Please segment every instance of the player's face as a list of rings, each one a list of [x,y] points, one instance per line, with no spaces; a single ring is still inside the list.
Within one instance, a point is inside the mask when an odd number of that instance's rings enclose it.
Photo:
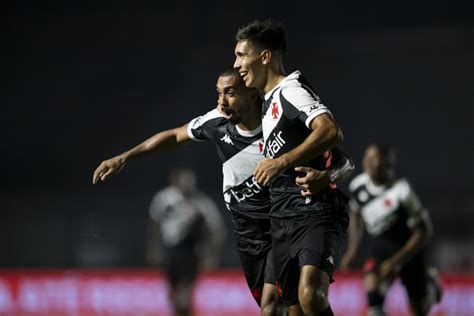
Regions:
[[[231,75],[229,76],[223,76],[219,77],[216,86],[218,97],[218,105],[220,110],[232,123],[237,124],[242,121],[243,115],[247,114],[249,109],[254,101],[252,99],[256,92],[255,90],[246,88],[241,82],[239,77],[235,75]]]
[[[370,146],[366,151],[363,158],[362,163],[365,174],[366,173],[374,180],[381,180],[385,179],[389,169],[387,162],[380,154],[378,149],[374,146]]]
[[[261,52],[253,46],[250,42],[246,40],[238,41],[235,48],[235,54],[236,58],[234,63],[234,67],[240,74],[246,85],[244,86],[254,88],[263,89],[265,85],[264,74],[264,67],[262,63],[262,59]]]

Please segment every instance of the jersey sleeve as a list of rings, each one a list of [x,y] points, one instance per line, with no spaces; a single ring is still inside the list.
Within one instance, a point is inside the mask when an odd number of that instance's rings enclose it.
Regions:
[[[330,178],[331,182],[340,182],[344,181],[348,179],[355,169],[354,163],[353,162],[348,156],[344,156],[339,164],[337,164],[334,168],[330,170]]]
[[[213,109],[205,114],[195,118],[189,122],[187,130],[189,137],[193,140],[198,141],[202,141],[211,140],[213,133],[215,129],[215,121],[223,118],[222,114],[216,109]]]
[[[312,91],[308,88],[297,86],[290,86],[282,89],[280,99],[283,107],[283,111],[290,120],[299,120],[305,124],[309,128],[313,119],[322,114],[329,113],[332,117],[332,115],[328,108],[323,104],[321,102],[320,98]]]
[[[159,222],[162,215],[164,209],[166,205],[165,201],[164,196],[160,191],[159,193],[155,194],[150,204],[149,210],[149,214],[152,220],[156,222]]]
[[[408,213],[407,225],[411,228],[420,224],[425,224],[428,218],[428,213],[426,209],[422,205],[418,197],[409,184],[406,180],[402,179],[399,183],[401,187],[400,194],[400,199],[401,203],[406,209]]]
[[[366,176],[365,174],[360,174],[357,176],[350,182],[348,187],[350,199],[348,203],[350,211],[355,212],[359,212],[361,206],[358,200],[357,194],[360,190],[362,184],[365,182]]]

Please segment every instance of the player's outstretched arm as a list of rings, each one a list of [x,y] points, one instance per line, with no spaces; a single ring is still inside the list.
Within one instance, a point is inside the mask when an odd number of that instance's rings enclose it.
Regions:
[[[120,172],[125,166],[130,159],[146,154],[168,150],[176,148],[180,145],[190,140],[190,138],[187,132],[188,123],[180,127],[163,131],[156,134],[140,144],[125,152],[107,160],[102,161],[99,166],[95,170],[93,176],[93,184],[107,180],[112,174]]]
[[[326,151],[337,145],[342,139],[342,134],[336,123],[329,114],[322,114],[313,119],[310,126],[312,131],[305,140],[305,141],[296,147],[279,157],[274,159],[265,158],[258,164],[254,174],[257,181],[264,185],[269,185],[273,180],[284,172],[288,168],[300,165],[322,154]]]

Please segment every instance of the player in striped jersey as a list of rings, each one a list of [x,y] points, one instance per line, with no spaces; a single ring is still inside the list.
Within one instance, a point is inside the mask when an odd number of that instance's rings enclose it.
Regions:
[[[390,147],[378,144],[372,144],[366,149],[362,163],[364,172],[353,179],[350,184],[349,188],[351,195],[350,205],[351,213],[348,248],[341,262],[341,269],[347,269],[352,266],[357,253],[363,226],[367,229],[370,236],[370,251],[364,266],[364,284],[367,295],[370,316],[378,316],[385,315],[383,308],[385,295],[396,276],[400,276],[403,283],[407,290],[413,315],[427,315],[431,306],[440,299],[441,289],[434,270],[426,266],[423,250],[432,233],[431,222],[427,211],[423,206],[406,179],[397,177],[395,171],[395,154]]]
[[[238,70],[247,87],[259,89],[264,97],[264,105],[262,113],[262,127],[265,143],[265,159],[260,162],[254,174],[258,182],[264,185],[270,185],[272,233],[275,271],[283,290],[283,299],[292,315],[333,315],[328,299],[328,290],[349,218],[345,210],[347,199],[336,187],[334,183],[328,183],[324,189],[316,194],[307,193],[305,198],[300,195],[300,185],[308,185],[298,179],[299,172],[306,170],[293,168],[302,165],[311,168],[322,170],[331,167],[334,147],[341,141],[342,135],[328,108],[322,104],[319,98],[298,70],[287,76],[283,67],[283,55],[286,49],[286,32],[279,23],[271,20],[257,20],[239,29],[236,35],[235,56],[234,68]]]
[[[212,141],[222,162],[224,199],[231,213],[239,254],[246,279],[253,296],[261,308],[261,315],[276,315],[280,314],[279,300],[273,268],[273,257],[271,251],[270,221],[269,217],[270,201],[267,187],[260,185],[252,175],[258,163],[263,159],[263,137],[261,129],[261,115],[262,101],[257,90],[246,88],[237,72],[232,68],[220,74],[217,83],[218,103],[219,109],[214,109],[180,127],[158,133],[141,144],[122,154],[101,163],[94,173],[93,182],[104,181],[112,174],[121,170],[130,159],[145,153],[157,152],[177,147],[191,140]],[[307,171],[315,175],[310,182],[313,188],[303,188],[305,194],[324,185],[332,178],[342,178],[353,171],[352,162],[340,152],[338,167],[320,172],[313,169]]]

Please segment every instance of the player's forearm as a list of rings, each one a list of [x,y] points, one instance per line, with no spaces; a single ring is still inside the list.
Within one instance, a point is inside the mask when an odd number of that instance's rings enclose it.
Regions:
[[[395,254],[392,258],[392,260],[401,264],[407,261],[420,251],[420,249],[424,246],[426,242],[429,238],[429,234],[425,229],[417,228],[412,233],[409,239],[401,249],[397,252]]]
[[[131,149],[123,153],[122,155],[125,160],[127,160],[138,157],[144,155],[164,151],[174,149],[184,143],[187,139],[179,132],[179,128],[168,130],[158,133]]]
[[[326,125],[317,126],[310,134],[303,143],[278,158],[288,168],[298,166],[303,164],[316,157],[321,155],[326,151],[337,145],[342,139],[342,137],[338,127],[334,124],[324,124]]]
[[[362,224],[359,215],[354,214],[350,214],[350,222],[348,230],[348,237],[347,250],[346,252],[354,256],[358,253],[360,242],[362,235]]]

